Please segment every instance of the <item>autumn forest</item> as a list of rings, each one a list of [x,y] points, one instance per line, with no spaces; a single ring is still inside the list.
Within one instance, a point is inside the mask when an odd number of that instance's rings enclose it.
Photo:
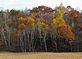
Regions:
[[[81,52],[82,50],[82,12],[76,10],[70,6],[65,7],[61,5],[56,7],[54,8],[56,9],[53,9],[49,7],[45,6],[41,6],[35,7],[33,9],[17,10],[13,9],[9,10],[8,9],[4,11],[5,10],[1,10],[0,13],[0,51],[18,52]]]

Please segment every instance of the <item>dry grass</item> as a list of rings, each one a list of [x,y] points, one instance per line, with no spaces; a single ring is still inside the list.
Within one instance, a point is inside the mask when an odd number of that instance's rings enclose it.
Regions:
[[[4,52],[2,53],[1,51],[0,55],[0,59],[82,59],[82,53],[47,53],[49,52],[45,53],[8,53]]]

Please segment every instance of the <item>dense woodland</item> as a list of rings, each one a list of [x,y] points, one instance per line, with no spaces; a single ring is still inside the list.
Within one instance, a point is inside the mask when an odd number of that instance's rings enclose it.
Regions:
[[[17,10],[14,9],[10,10],[4,10],[6,11],[2,10],[0,12],[0,51],[4,51],[21,52],[81,52],[82,50],[82,12],[80,12],[76,10],[70,6],[65,7],[61,4],[60,6],[56,7],[53,9],[49,7],[45,6],[41,6],[35,7],[33,9]]]

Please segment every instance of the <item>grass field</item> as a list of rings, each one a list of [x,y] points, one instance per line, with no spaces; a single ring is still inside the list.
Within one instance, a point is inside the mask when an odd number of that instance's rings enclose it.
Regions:
[[[2,53],[1,51],[0,55],[0,59],[82,59],[82,53],[47,53],[49,52],[45,53],[44,52],[42,53],[10,53],[4,52]]]

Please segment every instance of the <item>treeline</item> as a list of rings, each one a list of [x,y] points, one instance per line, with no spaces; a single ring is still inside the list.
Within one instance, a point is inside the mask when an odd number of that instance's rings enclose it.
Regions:
[[[82,44],[81,46],[82,42],[81,38],[82,34],[82,13],[81,13],[70,6],[65,7],[61,5],[60,6],[55,8],[56,9],[49,8],[51,7],[42,6],[36,7],[31,10],[29,9],[23,10],[19,10],[11,9],[13,10],[0,11],[0,50],[7,51],[16,51],[29,52],[27,51],[31,52],[44,51],[48,52],[46,51],[59,52],[64,52],[69,51],[67,52],[74,51],[82,51]]]

